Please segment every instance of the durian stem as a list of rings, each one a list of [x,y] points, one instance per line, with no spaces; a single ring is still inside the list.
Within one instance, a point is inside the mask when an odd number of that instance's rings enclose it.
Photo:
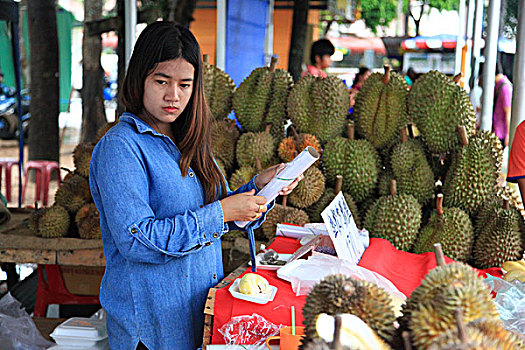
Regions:
[[[265,132],[268,133],[269,133],[272,127],[272,125],[273,124],[269,123],[266,125]]]
[[[397,184],[395,179],[392,179],[390,183],[390,193],[393,197],[394,196],[397,194]]]
[[[404,349],[407,350],[412,350],[412,345],[410,339],[410,335],[408,331],[403,331],[402,333],[402,337],[404,345]]]
[[[383,78],[383,82],[385,85],[389,83],[390,79],[390,73],[391,67],[389,65],[385,65],[384,68],[385,72]]]
[[[254,158],[257,171],[260,172],[262,169],[262,167],[259,157],[256,157]]]
[[[336,195],[340,192],[342,188],[343,176],[341,175],[336,175],[336,179],[335,190],[335,195]]]
[[[409,137],[412,139],[416,138],[415,137],[413,126],[412,122],[411,124],[410,122],[407,126],[408,132]]]
[[[228,127],[228,131],[232,131],[236,125],[236,121],[235,120],[231,120],[230,125]]]
[[[335,322],[334,332],[333,349],[336,350],[342,350],[341,336],[342,320],[340,315],[336,315],[335,317],[334,324]]]
[[[204,54],[203,57],[203,59],[202,59],[204,63],[209,63],[209,56],[208,54]]]
[[[348,123],[347,127],[348,139],[350,140],[354,140],[355,134],[355,127],[353,123]]]
[[[440,267],[445,266],[446,263],[445,262],[444,255],[442,249],[442,247],[440,243],[436,243],[435,245],[434,243],[434,249],[436,260],[437,266]]]
[[[455,84],[458,84],[460,81],[462,77],[462,73],[461,72],[459,73],[453,77],[453,80]]]
[[[460,340],[462,344],[466,344],[468,343],[468,339],[464,322],[463,321],[463,308],[459,308],[454,311],[454,315],[456,322],[458,330],[458,335]]]
[[[406,127],[402,127],[400,130],[401,136],[401,141],[402,143],[406,143],[408,141],[407,136]]]
[[[282,204],[281,204],[283,208],[284,206],[284,209],[287,205],[287,195],[284,195],[282,199]]]
[[[504,199],[503,204],[503,209],[505,210],[509,210],[510,208],[510,203],[509,199]]]
[[[34,208],[35,206],[35,211],[39,210],[38,209],[38,201],[35,201]]]
[[[291,131],[294,139],[297,144],[301,143],[300,142],[299,135],[297,132],[297,131],[293,125],[290,125],[289,128]]]
[[[464,146],[468,145],[469,141],[468,142],[468,137],[467,135],[465,126],[458,125],[457,128],[459,135],[461,143]]]
[[[273,72],[275,71],[276,65],[278,60],[276,56],[273,56],[272,55],[270,64],[269,69],[272,73]]]
[[[440,217],[441,216],[444,214],[443,205],[443,195],[444,194],[440,193],[437,196],[436,207],[437,213]]]

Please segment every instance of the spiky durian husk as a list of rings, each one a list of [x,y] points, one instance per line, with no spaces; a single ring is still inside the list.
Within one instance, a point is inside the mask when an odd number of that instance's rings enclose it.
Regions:
[[[257,171],[255,168],[251,167],[241,167],[234,172],[230,178],[229,183],[229,185],[230,189],[234,191],[251,180],[256,174],[257,176]]]
[[[325,177],[319,169],[315,167],[310,167],[305,171],[303,180],[299,182],[297,186],[288,197],[290,204],[298,208],[307,208],[320,199],[325,189]]]
[[[317,138],[313,135],[307,134],[299,134],[299,140],[296,140],[292,137],[287,137],[283,139],[279,145],[278,150],[278,154],[281,160],[285,162],[290,162],[301,152],[308,146],[315,148],[318,153],[321,154],[321,145]]]
[[[67,209],[71,213],[75,213],[84,205],[92,201],[92,199],[89,184],[87,179],[79,175],[73,175],[67,182],[63,182],[57,190],[55,194],[55,203],[62,206]]]
[[[403,317],[399,319],[399,321],[401,328],[406,329],[410,320],[412,311],[416,309],[420,304],[426,300],[433,300],[437,294],[438,290],[438,287],[452,284],[455,281],[469,281],[469,283],[475,285],[476,288],[488,294],[489,292],[482,278],[478,277],[477,273],[473,268],[466,264],[462,263],[452,263],[441,267],[437,267],[429,271],[419,286],[412,293],[402,308]]]
[[[38,228],[38,223],[47,208],[39,208],[31,213],[31,216],[29,217],[28,226],[31,231],[32,232],[37,236],[41,236],[41,235]]]
[[[456,208],[443,208],[444,212],[443,215],[439,215],[434,211],[427,225],[422,229],[415,245],[413,251],[418,254],[426,252],[434,252],[434,243],[441,243],[444,255],[458,261],[466,262],[470,257],[475,236],[473,226],[469,216],[463,210]]]
[[[213,117],[218,120],[224,119],[232,111],[232,101],[235,88],[235,84],[228,74],[215,66],[205,62],[203,65],[203,86],[207,104]]]
[[[292,89],[289,96],[287,106],[288,115],[300,132],[314,135],[323,143],[336,136],[341,135],[346,118],[349,106],[349,94],[342,80],[334,76],[330,76],[326,78],[315,77],[311,75],[307,75],[300,80]]]
[[[75,168],[75,172],[87,178],[89,175],[89,169],[91,157],[94,148],[94,144],[90,143],[81,143],[76,146],[73,151],[73,157]]]
[[[399,132],[399,129],[407,123],[407,112],[406,101],[408,90],[408,86],[402,76],[394,72],[389,72],[390,79],[386,85],[384,82],[384,74],[380,73],[373,73],[365,82],[362,88],[357,95],[354,110],[358,132],[371,142],[373,146],[379,149],[385,146],[394,139]]]
[[[394,196],[391,195],[380,197],[375,204],[373,208],[369,209],[365,223],[365,227],[369,230],[370,236],[387,239],[399,250],[409,251],[417,237],[421,221],[421,206],[417,200],[411,195],[398,194]]]
[[[336,180],[336,175],[342,175],[344,179],[343,186],[343,191],[351,195],[353,199],[359,202],[363,200],[370,195],[375,188],[379,173],[379,158],[375,149],[367,140],[351,140],[340,137],[337,137],[328,143],[325,148],[323,158],[323,162],[326,172],[328,182],[334,185]]]
[[[276,145],[275,140],[270,133],[264,132],[253,133],[252,131],[244,134],[239,137],[236,147],[236,153],[237,161],[240,166],[250,166],[255,167],[256,165],[255,158],[258,157],[263,168],[270,166],[274,156]]]
[[[245,130],[253,132],[263,131],[267,124],[272,124],[271,133],[273,136],[279,139],[284,136],[284,126],[286,119],[286,102],[293,83],[292,77],[288,72],[281,69],[277,69],[272,72],[268,67],[256,68],[240,85],[233,96],[233,107],[237,118]]]
[[[444,74],[437,71],[431,71],[424,74],[415,81],[408,95],[408,109],[410,118],[414,121],[431,151],[438,154],[454,151],[459,148],[461,144],[457,131],[457,126],[462,125],[466,127],[467,135],[472,135],[475,130],[475,114],[467,94],[464,89],[454,83],[455,82]]]
[[[99,212],[94,203],[89,203],[80,208],[75,217],[75,221],[77,225],[80,238],[87,239],[101,239],[100,218]]]
[[[518,215],[513,210],[497,209],[495,213],[496,218],[487,222],[486,226],[481,230],[474,244],[473,251],[473,258],[475,265],[480,268],[498,267],[502,265],[505,261],[522,259],[523,253],[521,235],[519,229]]]
[[[263,232],[266,237],[270,239],[275,237],[276,229],[278,223],[287,223],[294,224],[302,226],[307,223],[309,223],[309,219],[307,214],[302,210],[291,207],[283,207],[282,205],[276,204],[273,209],[268,212],[266,219],[262,226]]]
[[[436,338],[457,327],[454,316],[454,311],[460,308],[463,308],[463,320],[467,323],[482,318],[497,319],[499,316],[497,312],[496,307],[486,286],[480,287],[478,283],[469,281],[455,280],[449,285],[443,285],[436,288],[435,297],[431,300],[422,301],[411,313],[409,324],[414,345],[419,349],[427,349],[432,345]]]
[[[231,170],[235,159],[235,146],[240,134],[238,129],[236,126],[234,121],[222,120],[215,120],[211,125],[210,135],[212,143],[213,154],[216,159],[221,161],[227,171]]]
[[[408,194],[412,195],[423,205],[432,197],[434,188],[434,175],[428,163],[423,150],[415,141],[410,140],[407,142],[401,143],[393,148],[391,158],[391,166],[394,177],[397,182],[397,191],[401,194]]]
[[[479,319],[472,322],[467,325],[467,328],[476,329],[483,333],[486,337],[496,342],[499,347],[496,349],[503,349],[507,350],[516,349],[525,349],[525,342],[516,334],[509,330],[505,329],[503,323],[498,319],[484,319]]]
[[[63,237],[67,235],[69,228],[70,223],[70,219],[68,211],[63,207],[57,204],[45,209],[38,221],[38,229],[39,235],[45,238],[54,238]]]
[[[312,339],[316,336],[315,324],[317,316],[322,313],[333,315],[344,313],[348,313],[356,315],[369,325],[380,337],[388,342],[391,339],[395,329],[393,323],[395,319],[390,295],[375,284],[365,281],[359,280],[343,275],[329,275],[314,286],[308,295],[303,309],[303,313],[306,336]]]
[[[492,160],[491,164],[492,163],[496,172],[499,173],[502,171],[503,155],[503,151],[501,142],[496,135],[492,132],[484,130],[481,130],[476,133],[475,138],[483,145],[487,155]]]
[[[496,193],[499,174],[496,170],[497,166],[491,153],[487,148],[488,146],[486,140],[482,137],[473,136],[469,140],[468,144],[460,149],[453,159],[446,178],[443,185],[444,201],[444,205],[448,207],[457,207],[463,209],[470,215],[475,215],[477,211],[485,201]]]
[[[307,209],[308,214],[311,222],[324,222],[321,216],[321,212],[332,202],[335,197],[334,189],[330,188],[326,188],[323,194],[320,199]],[[359,213],[357,205],[350,195],[343,193],[344,198],[347,203],[356,224],[358,228],[362,227]]]
[[[111,128],[117,124],[118,124],[118,117],[115,121],[104,124],[101,128],[98,129],[96,136],[96,142],[94,143],[97,143]]]
[[[395,179],[394,178],[394,175],[391,169],[387,168],[383,169],[379,175],[377,185],[377,193],[381,196],[385,196],[390,194],[390,186],[391,180]]]

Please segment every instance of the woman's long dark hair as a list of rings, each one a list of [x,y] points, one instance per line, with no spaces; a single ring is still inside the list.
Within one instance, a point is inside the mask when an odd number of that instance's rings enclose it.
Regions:
[[[129,64],[126,76],[124,80],[121,98],[127,112],[139,115],[144,112],[143,100],[145,79],[155,68],[158,63],[179,58],[183,58],[194,67],[194,78],[192,95],[185,109],[172,125],[177,145],[181,153],[180,167],[183,177],[188,174],[190,166],[194,169],[204,189],[207,204],[215,200],[226,196],[226,185],[225,180],[214,160],[210,143],[210,113],[206,104],[203,87],[201,51],[197,41],[191,32],[186,28],[171,22],[159,21],[147,26],[137,40]]]

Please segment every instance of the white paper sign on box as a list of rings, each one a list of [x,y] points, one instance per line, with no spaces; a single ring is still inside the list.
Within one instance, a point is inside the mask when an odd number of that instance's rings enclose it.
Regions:
[[[339,192],[332,202],[325,208],[321,214],[334,245],[336,251],[339,258],[347,260],[356,266],[359,261],[364,249],[363,244],[359,236],[359,231],[356,225],[352,214],[345,200],[342,192]]]

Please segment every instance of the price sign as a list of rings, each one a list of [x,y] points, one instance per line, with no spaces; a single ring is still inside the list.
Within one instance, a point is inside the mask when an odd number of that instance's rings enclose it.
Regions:
[[[325,208],[321,214],[327,229],[332,240],[336,251],[339,258],[347,260],[357,265],[361,256],[362,244],[359,239],[359,231],[356,225],[352,214],[343,196],[342,192],[339,192],[332,202]]]

